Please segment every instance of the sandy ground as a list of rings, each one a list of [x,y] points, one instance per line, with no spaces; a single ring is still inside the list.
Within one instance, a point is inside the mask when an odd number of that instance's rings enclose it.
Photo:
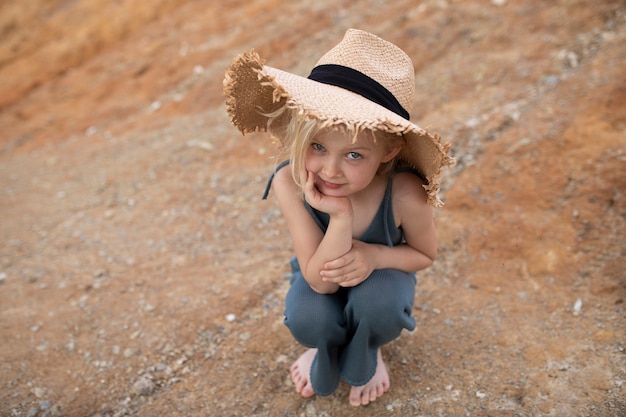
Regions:
[[[625,213],[626,162],[626,2],[618,1],[461,0],[317,2],[162,0],[152,2],[35,0],[0,4],[0,416],[516,416],[578,416],[623,417],[626,413]],[[443,197],[447,205],[436,212],[441,252],[434,266],[420,273],[414,312],[419,327],[383,349],[393,384],[388,394],[362,410],[349,407],[345,384],[331,397],[304,400],[296,394],[287,372],[302,350],[281,323],[291,246],[275,200],[260,201],[275,150],[265,134],[240,136],[226,118],[221,88],[223,73],[233,55],[253,47],[274,66],[306,75],[319,56],[340,39],[348,26],[370,30],[400,45],[415,61],[418,95],[412,119],[448,139],[459,164],[446,172]]]

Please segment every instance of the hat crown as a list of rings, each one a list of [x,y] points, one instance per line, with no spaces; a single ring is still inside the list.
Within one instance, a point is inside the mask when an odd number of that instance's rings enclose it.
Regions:
[[[406,53],[395,45],[370,33],[355,29],[349,29],[340,43],[335,46],[319,59],[317,66],[330,64],[339,65],[351,68],[364,74],[373,79],[390,91],[406,111],[410,111],[413,107],[415,91],[415,79],[413,63]]]

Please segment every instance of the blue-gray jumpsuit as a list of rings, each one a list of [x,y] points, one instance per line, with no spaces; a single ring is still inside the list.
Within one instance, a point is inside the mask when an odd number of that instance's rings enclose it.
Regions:
[[[416,274],[392,269],[376,270],[364,281],[355,287],[343,288],[332,294],[319,294],[312,290],[302,275],[296,257],[291,260],[292,274],[290,288],[286,297],[284,322],[296,340],[306,347],[319,349],[311,369],[310,379],[315,393],[322,396],[330,395],[337,387],[341,378],[351,386],[360,386],[365,384],[374,376],[377,363],[377,351],[383,345],[397,338],[403,329],[414,330],[415,322],[411,315],[415,292]],[[393,246],[404,242],[402,230],[395,225],[391,201],[392,179],[390,175],[383,200],[370,226],[360,239],[364,242]],[[323,231],[327,229],[329,218],[327,214],[316,210],[304,201],[306,208]],[[272,181],[271,177],[263,197],[266,198]],[[282,163],[277,171],[287,164]]]

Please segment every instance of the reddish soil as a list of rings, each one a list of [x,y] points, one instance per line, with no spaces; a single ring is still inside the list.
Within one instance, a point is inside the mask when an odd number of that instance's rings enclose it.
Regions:
[[[582,416],[621,417],[626,415],[626,264],[624,260],[626,201],[626,2],[620,1],[554,0],[294,1],[154,0],[150,2],[36,0],[0,2],[0,416],[357,416]],[[221,90],[224,71],[234,55],[253,47],[274,66],[305,75],[320,55],[338,42],[347,27],[367,29],[403,47],[415,61],[418,92],[412,119],[449,140],[459,164],[446,172],[443,208],[436,211],[441,253],[434,266],[420,273],[414,312],[419,328],[383,349],[393,382],[389,393],[364,409],[350,408],[345,384],[329,398],[300,399],[288,377],[289,366],[302,351],[282,324],[282,311],[292,247],[275,201],[260,201],[275,150],[266,134],[241,136],[228,122]]]

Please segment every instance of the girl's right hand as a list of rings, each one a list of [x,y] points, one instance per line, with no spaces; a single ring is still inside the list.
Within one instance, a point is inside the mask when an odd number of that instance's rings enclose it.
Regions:
[[[303,193],[308,203],[315,209],[326,213],[332,217],[336,216],[340,217],[347,216],[352,216],[352,206],[350,200],[346,197],[332,197],[322,194],[315,185],[315,176],[311,171],[302,172]]]

